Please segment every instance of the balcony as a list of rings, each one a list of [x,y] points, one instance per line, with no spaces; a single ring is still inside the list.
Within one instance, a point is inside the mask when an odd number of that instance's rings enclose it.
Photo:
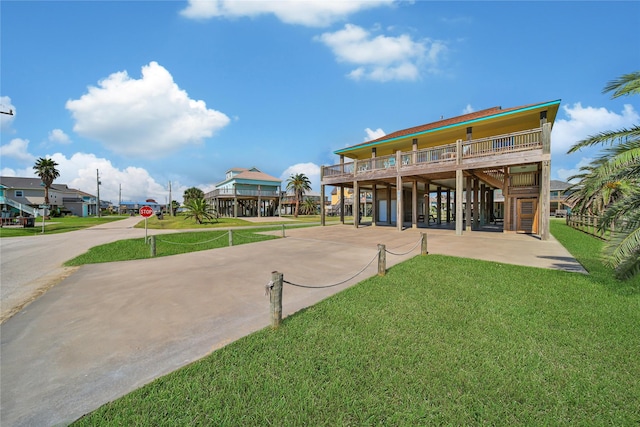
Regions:
[[[217,189],[210,192],[206,193],[205,198],[210,199],[218,197],[230,198],[237,197],[251,197],[278,198],[280,194],[278,190],[263,190],[243,189],[223,188],[221,189]]]
[[[460,140],[454,143],[427,148],[366,159],[330,166],[322,166],[322,184],[328,185],[358,180],[382,179],[413,174],[442,172],[453,171],[459,168],[466,169],[481,167],[501,166],[507,164],[515,164],[530,155],[543,155],[542,130],[538,128],[519,132],[466,141]]]

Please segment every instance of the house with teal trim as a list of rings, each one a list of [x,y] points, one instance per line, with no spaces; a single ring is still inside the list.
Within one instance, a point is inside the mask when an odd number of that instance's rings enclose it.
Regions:
[[[205,194],[205,198],[212,207],[217,211],[218,215],[228,217],[251,217],[276,216],[278,212],[281,190],[281,180],[264,173],[255,167],[250,168],[233,168],[227,171],[224,180],[216,185],[214,190]]]
[[[397,131],[377,139],[335,151],[340,163],[321,167],[321,190],[323,197],[327,186],[335,187],[341,195],[338,200],[345,200],[344,191],[350,189],[359,201],[361,191],[372,192],[372,226],[395,226],[399,231],[406,228],[435,227],[455,229],[455,234],[461,235],[464,231],[494,229],[497,222],[505,233],[527,233],[539,235],[542,240],[549,239],[551,132],[561,100],[508,108],[494,107]],[[503,199],[500,221],[497,221],[495,196],[498,189]],[[353,209],[355,228],[360,224],[360,209]],[[435,218],[431,218],[430,204],[434,194],[436,203]]]

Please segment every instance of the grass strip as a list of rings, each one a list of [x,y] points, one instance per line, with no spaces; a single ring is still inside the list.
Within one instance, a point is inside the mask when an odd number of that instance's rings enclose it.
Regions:
[[[229,230],[224,230],[193,232],[156,235],[156,257],[168,256],[191,252],[221,248],[229,246]],[[152,258],[150,246],[143,238],[122,240],[94,247],[83,254],[66,262],[64,266],[76,266],[93,263],[101,263],[118,261],[135,260]],[[258,234],[267,228],[233,231],[233,246],[279,238],[273,235]]]
[[[235,342],[194,363],[157,380],[85,416],[74,424],[79,426],[112,425],[321,425],[637,425],[640,420],[640,364],[637,356],[640,343],[637,327],[640,322],[640,288],[637,281],[627,285],[625,293],[606,268],[594,276],[435,255],[419,256],[389,269],[387,276],[371,278],[286,319],[279,330],[264,329]],[[595,245],[561,223],[552,225],[554,234],[585,265],[597,268],[591,251]]]
[[[128,217],[122,216],[83,217],[67,216],[68,217],[52,218],[45,222],[45,234],[55,234],[79,230],[127,218]],[[42,235],[42,219],[37,217],[34,228],[12,227],[0,227],[0,237],[10,237],[33,236]]]

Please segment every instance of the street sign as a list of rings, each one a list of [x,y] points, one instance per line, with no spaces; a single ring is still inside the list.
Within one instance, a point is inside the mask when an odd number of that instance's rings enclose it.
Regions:
[[[153,210],[151,207],[147,206],[142,206],[139,211],[141,216],[145,217],[143,218],[148,218],[152,216],[153,214]]]

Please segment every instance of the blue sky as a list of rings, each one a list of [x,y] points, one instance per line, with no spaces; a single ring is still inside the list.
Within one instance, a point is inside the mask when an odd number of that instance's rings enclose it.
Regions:
[[[166,203],[171,180],[174,199],[180,200],[185,189],[194,185],[209,192],[231,167],[254,167],[284,180],[293,173],[303,172],[311,178],[314,190],[319,191],[319,167],[339,162],[333,151],[401,129],[499,105],[504,108],[563,99],[552,135],[552,179],[566,179],[598,153],[593,149],[566,156],[567,149],[578,140],[601,131],[625,127],[640,122],[639,98],[612,99],[601,90],[608,81],[640,68],[640,2],[579,2],[285,1],[5,1],[0,2],[0,109],[15,111],[13,116],[1,115],[1,175],[34,177],[32,166],[38,157],[53,157],[62,175],[56,182],[96,194],[96,168],[101,176],[100,198],[117,202],[120,187],[123,201],[151,198]]]

